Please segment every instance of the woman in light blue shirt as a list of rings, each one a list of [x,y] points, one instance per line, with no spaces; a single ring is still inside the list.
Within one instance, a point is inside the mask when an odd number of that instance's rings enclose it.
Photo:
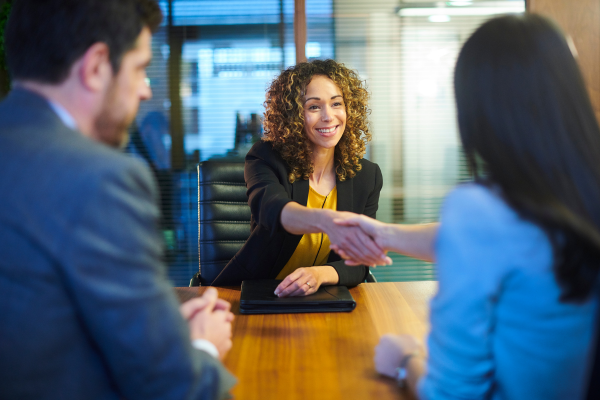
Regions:
[[[458,187],[446,198],[439,225],[409,226],[384,224],[361,216],[338,223],[361,226],[382,248],[437,261],[440,290],[431,302],[431,332],[428,339],[428,358],[412,336],[384,336],[376,350],[375,363],[379,373],[402,379],[422,399],[578,399],[585,395],[594,339],[600,262],[600,132],[582,77],[567,40],[551,21],[536,15],[499,17],[483,24],[465,44],[458,58],[455,73],[455,90],[461,139],[473,172],[483,171],[486,178]]]

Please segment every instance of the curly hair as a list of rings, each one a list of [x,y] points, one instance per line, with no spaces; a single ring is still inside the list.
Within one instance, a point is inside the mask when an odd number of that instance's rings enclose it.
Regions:
[[[370,110],[367,105],[369,95],[356,72],[333,60],[316,60],[300,63],[287,69],[274,79],[267,91],[267,98],[265,102],[264,133],[264,140],[272,143],[274,149],[279,153],[290,168],[288,178],[291,183],[299,179],[308,179],[315,169],[312,163],[312,147],[304,129],[304,97],[306,89],[312,78],[317,75],[327,76],[341,89],[345,105],[347,117],[345,131],[335,148],[334,157],[335,172],[340,182],[353,177],[362,169],[360,162],[366,151],[366,145],[371,139],[368,120]]]

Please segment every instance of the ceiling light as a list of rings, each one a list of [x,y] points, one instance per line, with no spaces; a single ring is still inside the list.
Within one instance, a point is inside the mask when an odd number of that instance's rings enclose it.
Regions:
[[[462,7],[458,8],[448,7],[409,8],[400,8],[398,11],[398,15],[402,17],[427,16],[439,15],[454,16],[477,16],[494,15],[514,13],[521,13],[525,12],[525,7],[522,3],[515,5],[509,5],[501,7]]]
[[[447,15],[439,14],[437,15],[430,15],[427,19],[431,22],[448,22],[450,21],[450,17]]]

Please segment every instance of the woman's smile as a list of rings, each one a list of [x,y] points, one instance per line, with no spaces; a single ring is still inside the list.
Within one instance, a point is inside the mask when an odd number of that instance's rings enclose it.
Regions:
[[[335,136],[336,133],[339,126],[340,125],[338,125],[334,126],[321,128],[316,128],[316,129],[322,136],[327,137]]]

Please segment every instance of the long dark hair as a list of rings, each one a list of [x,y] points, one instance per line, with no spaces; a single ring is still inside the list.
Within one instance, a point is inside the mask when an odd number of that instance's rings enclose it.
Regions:
[[[539,225],[547,232],[553,247],[555,259],[554,272],[562,291],[561,301],[584,301],[594,289],[600,267],[600,130],[579,68],[565,36],[553,22],[541,16],[530,14],[521,16],[504,16],[487,21],[468,39],[460,53],[455,70],[455,90],[461,139],[469,162],[474,172],[484,168],[490,181],[500,186],[507,201],[523,217]]]

